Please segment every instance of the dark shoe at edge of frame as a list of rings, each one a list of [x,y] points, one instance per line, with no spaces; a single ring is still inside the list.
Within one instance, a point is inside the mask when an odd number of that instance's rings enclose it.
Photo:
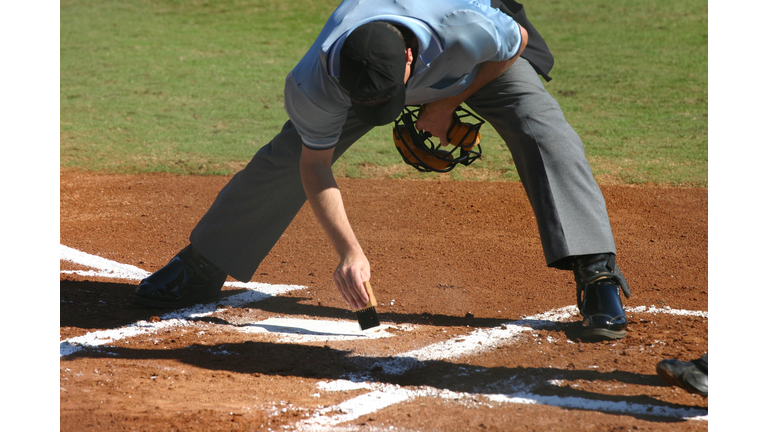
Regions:
[[[628,299],[630,295],[628,284],[615,262],[615,254],[596,254],[575,257],[572,262],[575,277],[577,285],[577,304],[583,318],[580,339],[587,341],[618,340],[625,337],[628,325],[628,321],[620,297],[621,291]]]
[[[208,303],[218,301],[221,296],[221,289],[226,279],[227,275],[193,249],[191,244],[183,249],[162,268],[141,281],[133,297],[133,303],[150,308],[176,308],[188,306],[199,303]]]
[[[705,353],[701,358],[688,362],[675,359],[669,359],[663,360],[657,364],[656,369],[657,374],[664,382],[684,389],[692,393],[708,397],[708,353]]]

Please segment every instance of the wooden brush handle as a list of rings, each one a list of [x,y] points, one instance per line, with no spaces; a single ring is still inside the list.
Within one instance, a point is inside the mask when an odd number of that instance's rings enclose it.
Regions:
[[[373,293],[372,287],[369,281],[365,281],[364,284],[366,288],[366,290],[369,296],[369,300],[367,304],[366,303],[366,308],[372,307],[377,305],[377,302],[375,297]]]
[[[364,284],[367,292],[369,296],[369,300],[365,306],[365,307],[361,309],[356,310],[352,311],[355,312],[377,306],[377,302],[375,297],[373,293],[372,287],[369,281],[365,281]]]

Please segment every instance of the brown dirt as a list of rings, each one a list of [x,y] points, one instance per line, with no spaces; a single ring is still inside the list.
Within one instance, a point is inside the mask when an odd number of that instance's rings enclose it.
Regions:
[[[276,317],[355,320],[336,293],[331,277],[337,258],[306,205],[256,273],[252,281],[274,284],[299,284],[307,287],[243,307],[229,307],[194,322],[194,327],[168,327],[152,335],[129,337],[60,358],[60,428],[64,431],[101,430],[300,430],[300,421],[371,390],[323,391],[317,383],[345,379],[358,373],[375,384],[461,393],[462,397],[417,396],[336,426],[334,430],[442,431],[447,430],[707,430],[708,421],[551,404],[502,403],[483,395],[514,392],[502,383],[527,383],[528,392],[549,400],[607,401],[672,409],[708,410],[708,399],[662,383],[655,375],[655,363],[665,358],[695,359],[708,350],[708,318],[632,311],[628,336],[619,342],[583,343],[576,337],[577,316],[550,328],[536,328],[510,343],[456,359],[431,361],[400,375],[385,374],[374,362],[445,340],[574,304],[575,287],[570,273],[546,268],[532,212],[520,183],[383,180],[339,180],[349,216],[372,265],[372,284],[382,304],[376,309],[383,324],[395,325],[393,337],[363,341],[286,342],[274,335],[238,333],[235,325]],[[188,234],[229,178],[201,177],[101,175],[65,172],[60,175],[60,242],[71,248],[150,271],[160,269],[187,241]],[[626,307],[652,306],[697,311],[708,311],[708,189],[647,186],[603,186],[619,252],[617,259],[633,290]],[[142,320],[155,321],[166,312],[135,307],[129,297],[138,282],[64,274],[60,278],[60,340],[127,326]],[[83,270],[79,266],[62,260],[61,270]],[[225,288],[225,297],[244,290]]]

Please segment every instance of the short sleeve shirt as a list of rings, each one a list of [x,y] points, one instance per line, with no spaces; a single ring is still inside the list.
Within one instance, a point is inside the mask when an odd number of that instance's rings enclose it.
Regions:
[[[339,84],[339,51],[347,35],[358,26],[373,21],[385,21],[405,26],[415,33],[419,44],[418,58],[414,60],[413,72],[406,86],[406,104],[411,105],[424,104],[459,94],[471,84],[481,63],[488,61],[502,61],[511,59],[519,52],[522,38],[519,27],[511,17],[491,7],[489,1],[459,0],[443,0],[432,2],[412,0],[344,0],[331,16],[315,42],[302,59],[286,78],[285,91],[285,106],[286,112],[302,138],[303,144],[312,149],[333,148],[337,143],[351,103],[348,94]]]

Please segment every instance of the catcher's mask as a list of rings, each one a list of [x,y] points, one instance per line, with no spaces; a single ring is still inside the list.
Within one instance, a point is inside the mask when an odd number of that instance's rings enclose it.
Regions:
[[[486,122],[460,106],[453,114],[453,120],[447,134],[450,144],[455,147],[450,150],[442,150],[439,142],[435,143],[431,140],[432,136],[429,132],[416,130],[415,124],[421,107],[411,108],[406,106],[400,117],[396,120],[393,130],[394,142],[405,163],[412,166],[422,172],[449,172],[459,163],[467,166],[481,156],[480,137],[479,128]]]

